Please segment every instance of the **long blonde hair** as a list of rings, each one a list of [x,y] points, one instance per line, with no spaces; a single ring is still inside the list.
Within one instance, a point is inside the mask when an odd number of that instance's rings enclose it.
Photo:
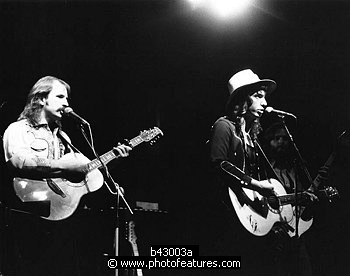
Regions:
[[[70,92],[70,86],[64,81],[52,76],[45,76],[37,81],[31,89],[27,97],[27,101],[25,106],[18,118],[18,120],[27,119],[30,123],[34,125],[38,123],[39,118],[42,107],[40,103],[41,99],[47,98],[48,94],[52,91],[54,81],[58,81],[63,84],[66,88],[69,96]]]

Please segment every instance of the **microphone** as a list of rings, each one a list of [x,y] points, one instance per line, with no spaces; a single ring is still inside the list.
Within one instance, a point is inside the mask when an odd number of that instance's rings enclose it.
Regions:
[[[71,107],[65,107],[62,109],[62,113],[63,115],[72,117],[72,118],[81,123],[87,125],[89,125],[89,123],[84,119],[82,117],[75,113]]]
[[[0,109],[4,108],[2,107],[8,102],[6,101],[5,101],[1,103],[0,108]]]
[[[268,107],[265,108],[265,111],[268,113],[274,113],[280,116],[284,116],[282,117],[287,116],[292,117],[296,119],[296,116],[293,114],[283,111],[274,109],[274,108],[268,106]]]

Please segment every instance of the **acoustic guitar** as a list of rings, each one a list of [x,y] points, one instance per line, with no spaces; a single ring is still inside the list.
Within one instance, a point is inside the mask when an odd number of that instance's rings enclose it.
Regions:
[[[53,220],[61,220],[67,218],[73,214],[77,207],[82,196],[90,192],[94,192],[102,187],[104,181],[102,173],[97,169],[102,167],[102,163],[105,165],[114,159],[119,157],[114,150],[111,150],[100,156],[100,159],[95,159],[91,161],[83,155],[78,153],[71,153],[63,156],[62,159],[69,158],[69,154],[74,154],[83,164],[87,164],[87,173],[84,180],[76,183],[63,178],[31,179],[16,177],[13,180],[13,184],[16,194],[22,202],[50,202],[50,213],[48,217],[42,216],[44,219]],[[148,142],[152,144],[164,134],[162,132],[157,126],[152,129],[140,132],[140,134],[128,142],[129,146],[132,148],[144,142]]]
[[[291,206],[295,201],[295,194],[287,194],[282,184],[278,181],[274,179],[263,180],[274,188],[274,194],[267,197],[262,196],[258,192],[242,187],[230,187],[228,188],[231,201],[237,215],[242,225],[251,233],[257,236],[263,236],[269,233],[275,223],[283,223],[287,225],[288,233],[291,237],[294,236],[296,227],[295,206]],[[244,174],[243,172],[231,163],[227,161],[222,161],[220,165],[225,172],[237,179],[241,181]],[[313,219],[312,217],[303,219],[302,212],[304,210],[304,206],[299,206],[298,209],[301,208],[299,212],[300,217],[298,223],[298,230],[299,236],[309,229],[312,225]],[[328,186],[326,189],[318,191],[317,196],[330,199],[338,195],[338,191],[334,188]],[[299,192],[297,195],[297,202],[304,205],[309,199],[307,192]]]

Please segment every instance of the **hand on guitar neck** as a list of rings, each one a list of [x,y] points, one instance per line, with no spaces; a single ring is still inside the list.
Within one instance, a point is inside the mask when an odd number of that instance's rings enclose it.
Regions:
[[[8,162],[15,175],[23,177],[35,179],[48,178],[64,178],[74,183],[78,183],[84,180],[90,169],[89,165],[90,161],[80,153],[73,152],[66,154],[59,159],[50,159],[38,157],[30,154],[23,154],[23,153],[14,155]],[[118,146],[113,148],[112,153],[111,153],[115,158],[120,157],[124,158],[129,156],[129,152],[133,149],[129,146],[118,143]]]
[[[133,149],[130,146],[119,143],[118,142],[118,146],[113,148],[115,152],[116,151],[117,151],[119,155],[119,157],[124,157],[124,158],[129,156],[129,152]]]
[[[63,171],[62,172],[63,177],[72,182],[77,183],[83,181],[85,177],[89,170],[88,164],[90,161],[85,158],[81,158],[82,155],[79,153],[69,153],[62,158],[58,160],[51,160],[51,166],[58,168]],[[131,147],[120,143],[118,143],[118,146],[113,148],[113,152],[114,151],[118,157],[124,158],[129,156],[129,152],[133,149]]]

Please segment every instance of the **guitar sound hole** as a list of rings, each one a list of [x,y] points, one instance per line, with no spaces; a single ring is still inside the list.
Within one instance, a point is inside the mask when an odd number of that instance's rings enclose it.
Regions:
[[[273,195],[268,197],[267,196],[267,200],[270,207],[275,210],[278,210],[280,206],[279,200],[278,200],[277,196]]]

